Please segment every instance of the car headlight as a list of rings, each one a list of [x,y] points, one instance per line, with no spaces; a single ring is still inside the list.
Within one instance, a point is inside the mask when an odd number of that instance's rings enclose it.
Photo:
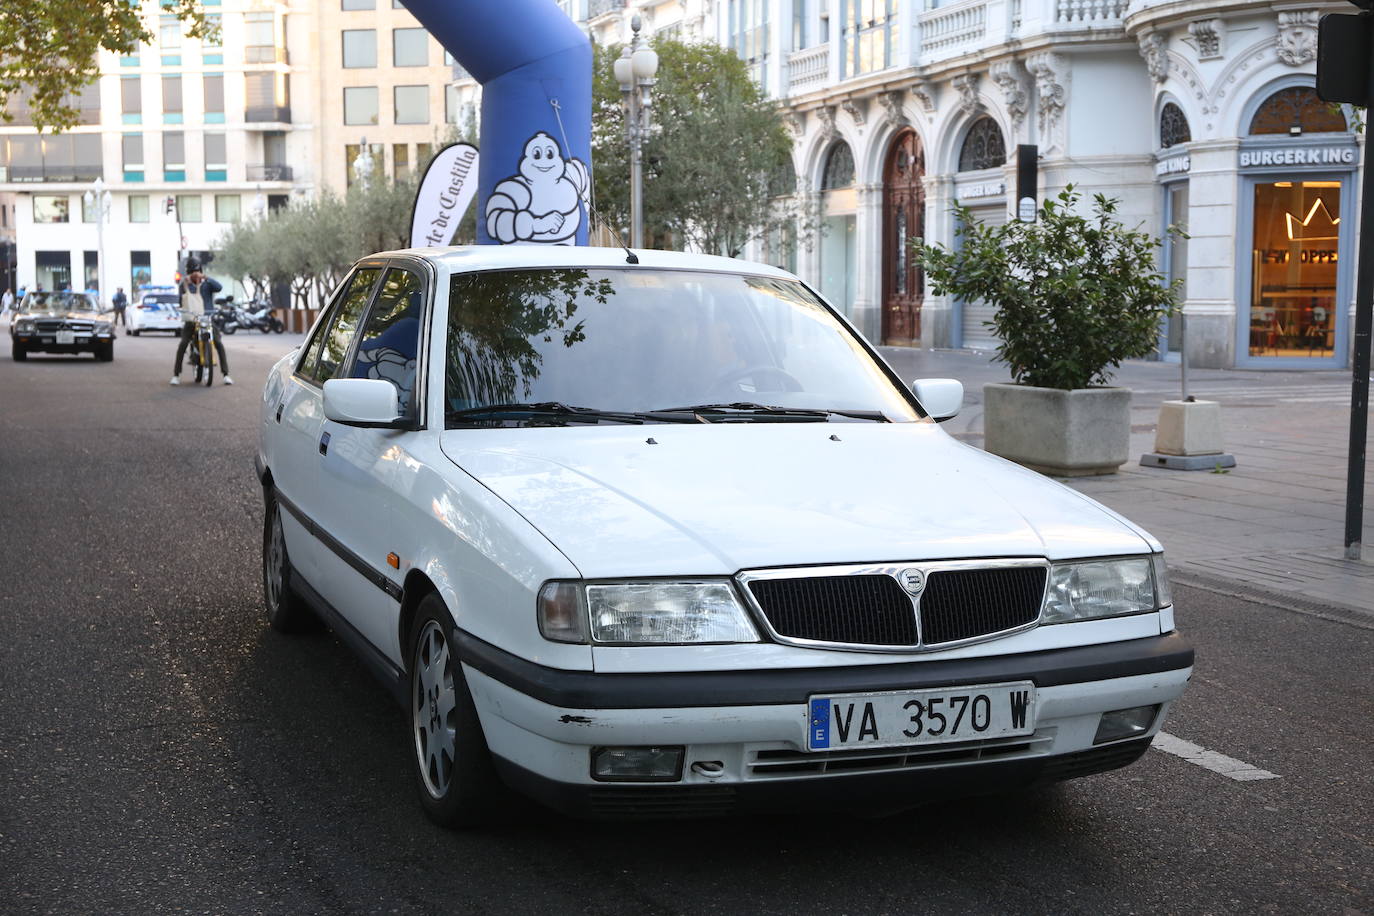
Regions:
[[[756,642],[760,638],[730,581],[695,581],[640,581],[601,583],[550,582],[541,591],[538,603],[540,631],[545,637],[556,641],[627,645],[654,645]]]
[[[107,322],[100,322],[95,324],[94,328],[95,332],[101,334],[110,333],[112,329],[111,323]]]
[[[1121,616],[1155,611],[1165,603],[1160,597],[1161,592],[1167,598],[1167,580],[1163,579],[1163,554],[1150,556],[1052,564],[1042,622],[1049,624]],[[1159,569],[1163,590],[1156,583],[1156,565]],[[1157,565],[1152,556],[1159,557]]]
[[[33,333],[34,327],[34,323],[32,319],[19,319],[14,326],[15,332],[19,334],[29,334]]]

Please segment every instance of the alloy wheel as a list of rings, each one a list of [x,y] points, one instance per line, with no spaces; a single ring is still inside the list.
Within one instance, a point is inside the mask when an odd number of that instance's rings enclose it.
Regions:
[[[285,554],[284,539],[279,509],[274,505],[272,511],[272,518],[266,548],[264,552],[264,583],[269,615],[274,614],[280,605],[285,566]]]
[[[455,718],[456,696],[449,647],[442,627],[435,620],[428,620],[416,643],[413,663],[412,686],[412,706],[415,749],[421,774],[428,792],[435,799],[443,799],[450,789],[456,752],[456,735]]]

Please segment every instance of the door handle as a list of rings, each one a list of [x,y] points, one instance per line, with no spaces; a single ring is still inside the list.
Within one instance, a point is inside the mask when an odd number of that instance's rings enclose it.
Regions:
[[[319,454],[323,456],[327,454],[328,446],[331,438],[329,432],[323,432],[319,442]]]
[[[280,423],[283,411],[284,402],[279,402],[276,410],[275,417],[276,422]]]

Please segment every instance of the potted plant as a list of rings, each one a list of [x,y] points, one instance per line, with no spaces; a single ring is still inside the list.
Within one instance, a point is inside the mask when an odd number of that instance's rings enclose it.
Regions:
[[[960,244],[954,249],[917,242],[914,250],[934,293],[990,304],[997,310],[989,323],[999,340],[995,359],[1008,365],[1013,382],[984,385],[985,449],[1047,474],[1074,476],[1113,473],[1129,458],[1130,389],[1109,386],[1111,373],[1124,359],[1147,357],[1156,349],[1160,319],[1176,309],[1176,286],[1167,284],[1154,263],[1159,240],[1146,232],[1125,227],[1116,216],[1119,201],[1095,194],[1089,216],[1076,211],[1081,195],[1070,185],[1040,208],[1036,222],[1013,221],[998,227],[975,222],[967,208],[956,206]]]

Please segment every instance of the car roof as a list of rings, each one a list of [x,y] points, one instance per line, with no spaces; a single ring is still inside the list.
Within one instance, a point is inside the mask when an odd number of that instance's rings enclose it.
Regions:
[[[597,267],[633,269],[637,266],[627,264],[625,248],[611,247],[518,244],[417,248],[381,252],[371,257],[411,256],[425,259],[454,273],[480,270],[559,267]],[[638,268],[696,270],[769,276],[795,280],[792,274],[770,265],[725,257],[670,251],[639,249],[634,252],[639,259]]]

